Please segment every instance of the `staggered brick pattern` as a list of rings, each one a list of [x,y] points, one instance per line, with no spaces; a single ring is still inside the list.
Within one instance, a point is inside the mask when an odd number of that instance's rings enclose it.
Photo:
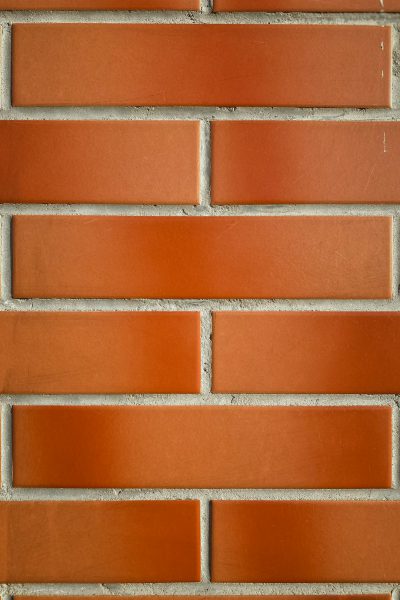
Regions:
[[[312,600],[396,600],[400,582],[400,407],[399,209],[400,195],[399,0],[0,0],[0,25],[2,29],[0,136],[1,297],[0,304],[1,480],[0,503],[0,581],[3,600],[40,596],[44,600],[98,598],[111,595],[140,600],[162,597],[285,600],[304,594]]]

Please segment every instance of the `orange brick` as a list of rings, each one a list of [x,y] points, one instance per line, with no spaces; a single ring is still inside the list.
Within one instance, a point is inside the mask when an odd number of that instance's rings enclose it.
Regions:
[[[366,582],[400,582],[400,565],[398,558],[400,551],[400,502],[387,502],[249,501],[213,501],[212,506],[212,580],[216,582],[287,582],[291,583]]]
[[[0,9],[3,10],[199,10],[199,0],[0,0]]]
[[[147,582],[199,581],[200,557],[199,523],[199,505],[197,501],[63,502],[6,502],[0,502],[0,582],[5,583],[58,583]]]
[[[196,204],[198,200],[198,175],[199,127],[197,122],[156,121],[0,121],[0,202],[19,203],[41,203],[184,204]]]
[[[213,391],[221,393],[348,393],[361,394],[398,393],[400,389],[400,312],[283,312],[222,312],[214,314],[213,345]]]
[[[377,217],[133,217],[18,216],[13,219],[13,295],[18,298],[104,297],[167,298],[246,298],[283,297],[391,298],[392,228],[391,218]]]
[[[212,123],[212,199],[214,204],[264,204],[297,203],[301,204],[346,203],[400,203],[400,124],[383,122],[259,121],[220,121]]]
[[[84,393],[88,394],[97,393],[195,393],[199,392],[200,366],[199,313],[169,312],[94,312],[89,313],[61,312],[0,312],[0,393],[35,393],[39,394]]]
[[[215,11],[267,11],[274,12],[278,11],[283,12],[299,11],[304,12],[400,12],[400,0],[359,0],[322,0],[282,0],[214,0],[213,5]]]
[[[181,488],[386,488],[391,486],[391,409],[387,407],[177,407],[13,406],[13,482],[15,486],[50,488],[54,487]]]
[[[391,103],[391,28],[382,26],[290,25],[243,25],[119,24],[59,24],[18,24],[13,26],[13,102],[14,106],[79,105],[170,105],[244,106],[248,105],[389,107]]]

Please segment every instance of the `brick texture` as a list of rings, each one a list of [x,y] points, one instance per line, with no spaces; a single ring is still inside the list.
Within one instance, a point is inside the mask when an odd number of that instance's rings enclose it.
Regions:
[[[129,105],[167,105],[244,106],[265,105],[286,106],[389,107],[391,103],[391,32],[389,27],[357,26],[213,25],[85,24],[18,24],[13,26],[13,102],[14,106]]]
[[[198,200],[198,155],[199,149],[198,122],[162,121],[0,121],[0,202],[10,203],[157,204],[196,204]]]
[[[400,550],[400,502],[363,502],[269,501],[213,501],[212,506],[213,523],[212,538],[212,580],[218,582],[236,582],[240,581],[263,582],[387,582],[400,581],[400,567],[396,556]]]
[[[102,297],[167,298],[308,298],[390,298],[392,291],[391,271],[392,253],[392,224],[390,218],[326,217],[184,217],[86,217],[18,216],[13,219],[13,295],[18,298]],[[330,278],[324,277],[329,270]]]
[[[356,488],[391,487],[391,410],[385,407],[343,407],[327,408],[293,407],[62,407],[16,406],[13,410],[13,482],[15,486],[34,487],[203,488],[304,488]],[[181,460],[186,456],[191,457],[190,461]]]
[[[399,0],[0,0],[0,435],[0,590],[2,599],[73,600],[202,600],[400,600],[400,253],[400,141]]]
[[[197,581],[199,577],[199,504],[195,501],[143,501],[123,502],[0,502],[0,579],[2,583],[109,582],[130,582]]]
[[[43,394],[84,393],[88,394],[99,393],[121,394],[126,393],[195,393],[199,391],[200,368],[199,319],[197,313],[157,312],[76,312],[0,312],[0,388],[2,393],[34,393]]]
[[[212,200],[214,204],[324,204],[395,203],[400,201],[400,123],[391,123],[310,121],[220,121],[212,123]]]

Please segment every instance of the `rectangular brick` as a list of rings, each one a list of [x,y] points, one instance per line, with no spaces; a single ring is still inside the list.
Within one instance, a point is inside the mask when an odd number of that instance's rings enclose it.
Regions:
[[[200,567],[199,503],[195,501],[137,501],[107,502],[95,501],[73,502],[6,502],[0,502],[0,582],[5,583],[93,583],[199,581]]]
[[[387,407],[177,407],[13,406],[13,485],[20,487],[104,488],[269,488],[386,488],[391,486],[391,409]]]
[[[265,121],[220,121],[212,123],[212,204],[281,204],[368,203],[379,204],[400,202],[400,123],[390,122]]]
[[[212,582],[248,582],[317,583],[346,582],[350,583],[400,582],[400,502],[283,501],[213,501],[212,506]]]
[[[198,313],[172,312],[0,312],[0,393],[34,393],[41,394],[84,393],[88,394],[97,393],[119,394],[128,393],[195,393],[199,392],[200,372],[200,330]]]
[[[148,204],[198,204],[199,122],[191,121],[0,121],[0,203],[58,203],[73,204],[77,203]]]
[[[267,298],[271,297],[306,298],[390,298],[392,293],[392,222],[390,217],[140,217],[17,216],[13,218],[13,296],[19,298],[103,297],[108,298]]]
[[[391,103],[391,28],[382,26],[292,25],[230,25],[132,24],[20,24],[13,25],[13,73],[12,78],[13,102],[14,106],[79,105],[169,105],[248,106],[261,105],[288,106],[389,107]]]
[[[220,312],[214,313],[213,342],[213,391],[219,393],[282,393],[391,394],[400,392],[400,313],[390,312]]]
[[[199,10],[199,0],[0,0],[0,9],[3,10]]]
[[[400,12],[400,0],[322,0],[282,0],[214,0],[213,5],[215,11],[252,11],[289,12],[293,11],[306,12]]]

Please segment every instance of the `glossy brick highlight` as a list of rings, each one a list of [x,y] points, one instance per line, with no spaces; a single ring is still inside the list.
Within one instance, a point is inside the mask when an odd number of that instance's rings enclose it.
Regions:
[[[13,406],[13,485],[18,487],[141,488],[385,488],[391,486],[391,409],[387,407],[198,407],[177,407]]]
[[[305,0],[213,0],[214,11],[252,11],[289,12],[293,11],[308,12],[400,12],[400,0]]]
[[[212,204],[321,204],[400,203],[400,123],[373,122],[283,121],[220,121],[212,123]]]
[[[61,394],[65,393],[86,394],[103,393],[114,394],[137,393],[198,393],[200,384],[200,326],[198,313],[169,312],[0,312],[0,393],[29,394]]]
[[[265,25],[97,24],[68,24],[13,24],[13,63],[12,85],[14,106],[132,105],[261,106],[286,106],[389,107],[391,103],[391,27],[374,26],[298,25]]]
[[[381,217],[171,217],[15,216],[12,222],[13,256],[13,297],[74,298],[273,298],[390,298],[392,293],[392,218]]]
[[[199,10],[199,0],[0,0],[0,9],[3,10]]]
[[[394,501],[388,502],[288,501],[212,501],[212,582],[291,582],[316,583],[341,582],[400,582],[400,565],[397,557],[400,551],[400,502]]]
[[[283,312],[214,312],[213,345],[213,392],[218,393],[255,393],[296,394],[300,393],[363,394],[392,394],[400,392],[400,312]]]
[[[58,203],[73,204],[77,203],[142,204],[198,204],[199,134],[199,123],[194,121],[16,121],[0,121],[0,203]]]
[[[200,563],[199,506],[198,501],[137,501],[103,502],[99,501],[71,502],[5,502],[0,502],[0,581],[4,583],[86,583],[199,581]]]

